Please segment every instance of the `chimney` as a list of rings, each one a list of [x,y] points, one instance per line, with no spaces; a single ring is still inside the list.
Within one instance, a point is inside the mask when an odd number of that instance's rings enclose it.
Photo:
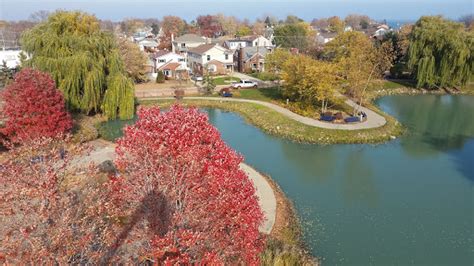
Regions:
[[[174,33],[172,33],[171,36],[171,42],[172,48],[172,52],[175,53],[174,37]]]
[[[240,49],[238,51],[238,70],[239,72],[243,72],[244,69],[243,64],[244,66],[243,57],[243,49],[241,46]]]

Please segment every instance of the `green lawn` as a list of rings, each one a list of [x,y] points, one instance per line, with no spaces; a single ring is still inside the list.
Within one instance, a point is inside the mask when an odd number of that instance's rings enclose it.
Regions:
[[[255,73],[251,73],[250,76],[251,76],[258,79],[265,81],[274,81],[279,79],[280,78],[276,75],[268,72],[257,72]]]
[[[233,92],[235,98],[240,98],[257,100],[270,102],[273,100],[281,100],[282,98],[281,93],[279,89],[275,87],[271,88],[267,88],[251,89],[243,89],[237,90]]]
[[[215,84],[218,85],[229,85],[233,82],[237,82],[241,80],[240,79],[235,77],[226,76],[224,77],[218,77],[213,79]]]
[[[399,79],[401,80],[383,80],[383,89],[388,89],[407,88],[412,88],[416,87],[415,81],[411,80],[403,80]]]

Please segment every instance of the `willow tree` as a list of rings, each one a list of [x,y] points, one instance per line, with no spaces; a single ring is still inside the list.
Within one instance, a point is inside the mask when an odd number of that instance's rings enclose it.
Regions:
[[[63,92],[68,108],[73,111],[80,111],[86,114],[103,111],[110,120],[119,117],[123,119],[132,118],[134,111],[134,90],[133,83],[126,75],[123,62],[113,35],[100,30],[100,24],[96,17],[80,12],[57,11],[47,19],[22,35],[22,48],[31,55],[31,59],[25,63],[30,66],[51,73],[59,89]]]
[[[439,16],[432,16],[430,17],[423,17],[419,19],[413,28],[411,35],[408,56],[408,66],[414,73],[417,83],[417,87],[439,88],[440,87],[451,87],[463,85],[467,83],[474,69],[474,33],[466,30],[463,24],[447,20]]]

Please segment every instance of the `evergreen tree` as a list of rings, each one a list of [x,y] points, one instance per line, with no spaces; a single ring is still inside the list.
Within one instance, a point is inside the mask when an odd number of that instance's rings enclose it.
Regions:
[[[459,86],[467,83],[474,69],[474,33],[466,30],[463,24],[447,20],[439,16],[421,17],[412,30],[408,55],[408,66],[413,72],[417,82],[417,87],[424,87],[433,88]]]
[[[96,17],[80,12],[73,12],[59,11],[49,16],[48,20],[37,25],[22,36],[22,47],[32,58],[26,61],[27,65],[50,73],[59,88],[63,93],[69,109],[89,113],[103,111],[109,119],[114,119],[118,116],[122,119],[132,118],[134,111],[134,91],[133,82],[126,76],[123,63],[113,35],[100,30],[100,24]]]
[[[162,71],[158,71],[156,79],[156,83],[164,83],[165,81],[165,76],[163,72]]]
[[[204,81],[204,90],[205,94],[212,94],[216,86],[214,81],[212,77],[208,74],[206,74]]]

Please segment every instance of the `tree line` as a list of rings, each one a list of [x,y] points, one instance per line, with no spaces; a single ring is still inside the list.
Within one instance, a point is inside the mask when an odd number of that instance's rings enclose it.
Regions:
[[[280,76],[284,83],[282,89],[283,96],[291,100],[310,105],[320,105],[322,113],[327,110],[329,104],[334,104],[338,102],[338,92],[344,93],[355,99],[359,104],[363,105],[369,91],[376,85],[375,81],[390,73],[393,78],[411,78],[415,80],[417,88],[435,89],[446,87],[462,87],[472,80],[474,69],[474,34],[472,22],[466,23],[455,22],[439,16],[421,17],[414,25],[406,25],[397,31],[391,31],[381,38],[371,38],[362,32],[358,31],[341,31],[334,39],[318,50],[315,54],[310,52],[296,53],[286,49],[278,49],[266,57],[266,70]],[[304,22],[295,20],[292,24],[285,24],[286,29],[298,27],[304,28]],[[331,28],[331,23],[322,24],[319,20],[319,26]],[[299,39],[300,46],[304,39]],[[295,47],[290,42],[289,47]],[[362,27],[360,21],[358,25]]]

